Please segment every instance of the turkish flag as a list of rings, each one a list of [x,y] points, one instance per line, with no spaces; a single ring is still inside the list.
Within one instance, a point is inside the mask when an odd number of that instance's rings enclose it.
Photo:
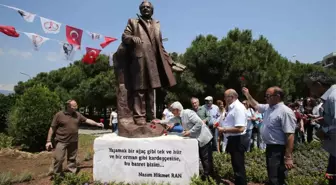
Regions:
[[[116,38],[108,37],[105,36],[105,38],[104,36],[105,42],[104,42],[99,45],[103,48],[104,48],[112,42],[116,41],[117,39]]]
[[[20,35],[16,30],[14,27],[10,26],[0,25],[0,32],[1,32],[7,35],[8,36],[15,37],[19,37]]]
[[[86,53],[82,60],[83,63],[91,64],[95,63],[96,59],[99,55],[101,51],[100,49],[91,48],[87,47],[86,49]]]
[[[76,28],[66,25],[66,36],[68,43],[75,45],[77,45],[80,49],[81,42],[83,31],[83,30]]]

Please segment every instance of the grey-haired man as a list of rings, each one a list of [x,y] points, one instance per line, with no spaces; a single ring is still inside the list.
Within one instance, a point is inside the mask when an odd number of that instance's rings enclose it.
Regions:
[[[167,124],[168,128],[173,128],[175,123],[180,123],[185,131],[181,134],[185,137],[189,137],[197,139],[199,143],[199,154],[201,161],[203,167],[204,173],[203,179],[210,176],[213,177],[213,162],[211,146],[211,141],[213,137],[209,129],[203,122],[199,116],[192,110],[188,109],[183,109],[181,102],[175,102],[170,106],[171,110],[174,115],[174,118],[167,120],[158,120],[156,119],[151,122],[158,124]]]

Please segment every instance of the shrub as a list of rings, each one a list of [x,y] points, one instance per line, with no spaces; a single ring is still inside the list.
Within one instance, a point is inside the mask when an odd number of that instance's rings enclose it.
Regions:
[[[13,95],[7,95],[0,94],[0,127],[0,132],[4,132],[7,127],[7,120],[8,114],[11,108],[15,102],[15,96]]]
[[[9,125],[8,129],[9,135],[13,137],[16,145],[21,145],[22,149],[32,151],[40,151],[44,149],[45,142],[47,137],[47,133],[54,115],[60,108],[61,103],[57,95],[53,92],[52,92],[47,88],[40,85],[37,85],[26,90],[24,94],[17,99],[9,115]]]
[[[294,164],[295,168],[289,171],[287,181],[289,185],[323,185],[327,183],[324,177],[328,159],[328,154],[323,150],[322,150],[319,142],[311,142],[313,143],[299,145],[294,152]],[[268,179],[267,175],[265,153],[259,150],[255,150],[252,152],[246,153],[245,160],[246,174],[248,182],[261,183],[266,183]],[[214,163],[215,173],[224,178],[227,179],[233,180],[233,172],[230,159],[230,155],[222,153],[215,153],[214,158]]]
[[[0,133],[0,149],[5,148],[11,148],[13,143],[13,138],[3,133]]]
[[[5,173],[0,173],[0,185],[11,185],[12,183],[12,178],[13,178],[11,173],[7,172],[3,172]]]
[[[56,175],[53,181],[53,185],[80,185],[89,184],[90,180],[90,174],[86,172],[82,172],[84,173],[79,173],[78,175],[71,173],[66,173],[64,177],[58,176],[60,175]]]
[[[4,172],[0,173],[0,185],[11,185],[15,183],[18,183],[30,181],[33,179],[31,173],[27,172],[25,172],[21,174],[14,176],[9,172]]]

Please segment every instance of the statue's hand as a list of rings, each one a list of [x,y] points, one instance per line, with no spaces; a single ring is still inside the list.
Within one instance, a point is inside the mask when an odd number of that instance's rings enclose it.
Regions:
[[[142,43],[141,39],[138,37],[133,37],[132,40],[135,44],[138,44]]]
[[[185,70],[186,66],[182,64],[175,62],[173,62],[172,65],[172,70],[176,72],[183,72]]]
[[[183,69],[176,66],[172,66],[172,70],[175,72],[183,72]]]

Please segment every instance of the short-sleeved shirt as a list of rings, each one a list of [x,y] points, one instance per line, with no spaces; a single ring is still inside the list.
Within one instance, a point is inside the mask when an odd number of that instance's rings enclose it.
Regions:
[[[117,115],[118,114],[114,111],[111,112],[112,124],[114,124],[118,123]]]
[[[252,130],[254,126],[254,122],[256,121],[251,120],[251,118],[254,116],[255,112],[252,108],[248,108],[246,111],[246,113],[247,119],[250,119],[250,120],[247,120],[247,126],[247,130]]]
[[[66,143],[73,142],[77,142],[78,140],[78,132],[79,124],[86,121],[88,119],[81,114],[82,113],[76,112],[71,113],[64,111],[59,111],[54,117],[51,126],[55,131],[56,134],[55,139],[58,142]]]
[[[286,143],[286,134],[291,133],[295,133],[296,124],[297,122],[296,117],[293,111],[282,102],[279,103],[270,107],[268,104],[260,104],[258,105],[258,109],[260,113],[264,113],[264,117],[263,121],[264,125],[261,130],[262,137],[265,143],[266,144],[270,144],[285,145]]]
[[[225,136],[234,136],[243,135],[246,133],[247,121],[246,108],[238,99],[231,104],[229,105],[227,114],[224,120],[221,124],[222,127],[232,128],[233,127],[245,127],[244,131],[241,133],[235,133],[237,134],[229,133],[225,133]]]
[[[166,109],[168,108],[164,109],[163,114],[165,116],[165,120],[169,120],[174,117],[173,113],[168,109]]]
[[[321,98],[323,101],[323,106],[322,104],[323,110],[324,124],[322,124],[322,128],[329,138],[322,140],[322,148],[332,155],[332,156],[336,157],[336,85],[333,85],[325,92]]]
[[[210,108],[206,103],[205,105],[202,106],[206,109],[206,110],[208,114],[210,117],[210,119],[208,123],[209,126],[213,126],[213,124],[215,124],[217,122],[219,117],[220,117],[220,113],[219,108],[217,105],[212,104]]]

